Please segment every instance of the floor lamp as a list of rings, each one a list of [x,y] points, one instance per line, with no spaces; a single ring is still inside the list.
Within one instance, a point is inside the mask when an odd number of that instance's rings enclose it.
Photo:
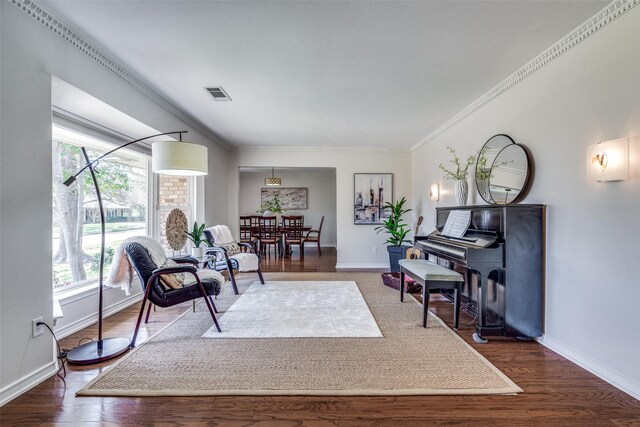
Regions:
[[[101,227],[101,244],[99,268],[99,278],[98,337],[97,341],[88,342],[73,349],[67,354],[67,361],[72,364],[84,365],[102,362],[117,357],[130,349],[130,341],[126,338],[103,338],[103,287],[105,244],[105,217],[100,190],[95,172],[95,168],[100,160],[120,149],[142,141],[157,137],[175,134],[179,134],[179,141],[160,141],[152,144],[152,168],[154,173],[173,175],[185,175],[189,176],[206,175],[208,171],[207,152],[207,147],[182,141],[182,134],[188,131],[175,131],[153,135],[125,143],[93,160],[89,158],[86,148],[80,147],[86,162],[85,166],[63,182],[66,187],[70,186],[84,170],[89,169],[95,189],[100,213]]]

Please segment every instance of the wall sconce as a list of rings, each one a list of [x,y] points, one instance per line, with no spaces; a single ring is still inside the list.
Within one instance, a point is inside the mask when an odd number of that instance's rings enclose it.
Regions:
[[[588,147],[588,163],[589,175],[593,181],[609,181],[624,180],[628,178],[628,138],[619,138],[621,139],[612,140],[592,145]]]
[[[430,186],[430,191],[429,193],[430,199],[435,201],[439,200],[439,186],[438,184],[434,184]]]

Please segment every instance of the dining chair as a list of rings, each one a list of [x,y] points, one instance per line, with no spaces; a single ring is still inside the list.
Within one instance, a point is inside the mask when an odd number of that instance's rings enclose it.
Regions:
[[[259,240],[262,254],[263,253],[266,257],[265,248],[269,248],[268,254],[270,257],[270,246],[273,244],[275,256],[277,257],[282,238],[277,225],[277,219],[275,216],[269,217],[258,217],[259,231]]]
[[[239,243],[251,243],[253,240],[253,234],[251,226],[251,216],[240,216],[240,228]],[[243,252],[247,247],[242,247]]]
[[[303,216],[282,216],[283,239],[284,252],[285,256],[290,256],[292,252],[290,247],[293,245],[299,245],[300,257],[304,258],[304,246],[305,238],[303,234],[303,229],[304,225],[303,220]]]
[[[258,215],[251,215],[250,218],[250,223],[252,234],[253,239],[258,239],[260,238],[259,231],[259,219],[262,217]]]
[[[320,240],[323,224],[325,216],[322,216],[319,228],[316,230],[313,229],[307,232],[305,239],[306,242],[316,242],[319,255],[320,256],[322,255],[321,251]]]

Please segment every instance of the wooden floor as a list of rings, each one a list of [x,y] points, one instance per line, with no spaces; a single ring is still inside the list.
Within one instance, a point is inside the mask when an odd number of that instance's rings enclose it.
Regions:
[[[305,248],[304,257],[300,257],[299,251],[297,247],[293,247],[293,254],[289,257],[276,257],[273,249],[265,253],[263,259],[261,266],[262,271],[267,272],[335,272],[336,260],[336,248],[322,248],[322,256],[318,256],[318,252],[314,245]]]
[[[473,329],[472,318],[463,313],[459,334],[522,388],[525,393],[511,396],[306,397],[163,397],[125,398],[75,397],[74,393],[112,362],[90,367],[68,367],[66,390],[60,378],[51,378],[0,409],[0,425],[43,425],[174,425],[290,426],[373,425],[377,426],[464,425],[497,426],[542,425],[577,426],[640,425],[640,402],[623,393],[582,369],[536,343],[495,339],[484,345],[474,344],[470,338]],[[336,259],[335,250],[325,249],[321,258],[309,248],[302,264],[295,253],[292,259],[267,259],[264,264],[265,271],[334,271]],[[105,336],[130,336],[138,309],[133,306],[107,319]],[[160,329],[189,307],[188,303],[181,306],[154,312],[150,323],[140,331],[139,343]],[[429,308],[450,325],[452,317],[451,303],[440,297],[434,297]],[[416,354],[408,354],[401,360],[389,360],[388,363],[403,363],[409,371],[429,362]],[[81,338],[95,336],[95,328],[89,328],[62,341],[62,346],[68,348],[76,345]],[[450,364],[455,370],[455,360]]]

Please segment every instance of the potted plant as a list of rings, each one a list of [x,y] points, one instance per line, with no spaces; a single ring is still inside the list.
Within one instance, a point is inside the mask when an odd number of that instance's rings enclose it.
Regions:
[[[375,228],[377,234],[384,232],[388,234],[389,238],[384,242],[389,244],[387,248],[389,255],[391,271],[396,272],[400,271],[399,264],[399,260],[404,258],[407,250],[410,246],[402,244],[405,243],[413,243],[405,238],[410,231],[407,224],[403,223],[403,215],[411,211],[411,209],[403,209],[407,199],[404,197],[394,203],[386,202],[384,210],[390,212],[389,217],[384,220],[382,225]]]
[[[194,246],[191,250],[192,256],[196,258],[201,258],[203,255],[203,247],[200,245],[206,242],[204,235],[205,224],[204,223],[199,226],[195,221],[192,230],[186,232],[188,239],[192,242]]]
[[[457,156],[455,150],[448,146],[447,148],[454,158],[449,161],[454,165],[455,168],[451,170],[445,168],[444,164],[440,164],[439,167],[445,174],[444,178],[447,179],[455,180],[455,194],[457,203],[460,207],[467,204],[468,187],[467,179],[468,173],[468,168],[475,162],[476,156],[470,156],[463,165],[461,161]]]
[[[257,212],[263,214],[263,216],[268,216],[279,215],[287,211],[282,207],[282,203],[279,197],[276,194],[272,199],[265,202],[260,206]]]

